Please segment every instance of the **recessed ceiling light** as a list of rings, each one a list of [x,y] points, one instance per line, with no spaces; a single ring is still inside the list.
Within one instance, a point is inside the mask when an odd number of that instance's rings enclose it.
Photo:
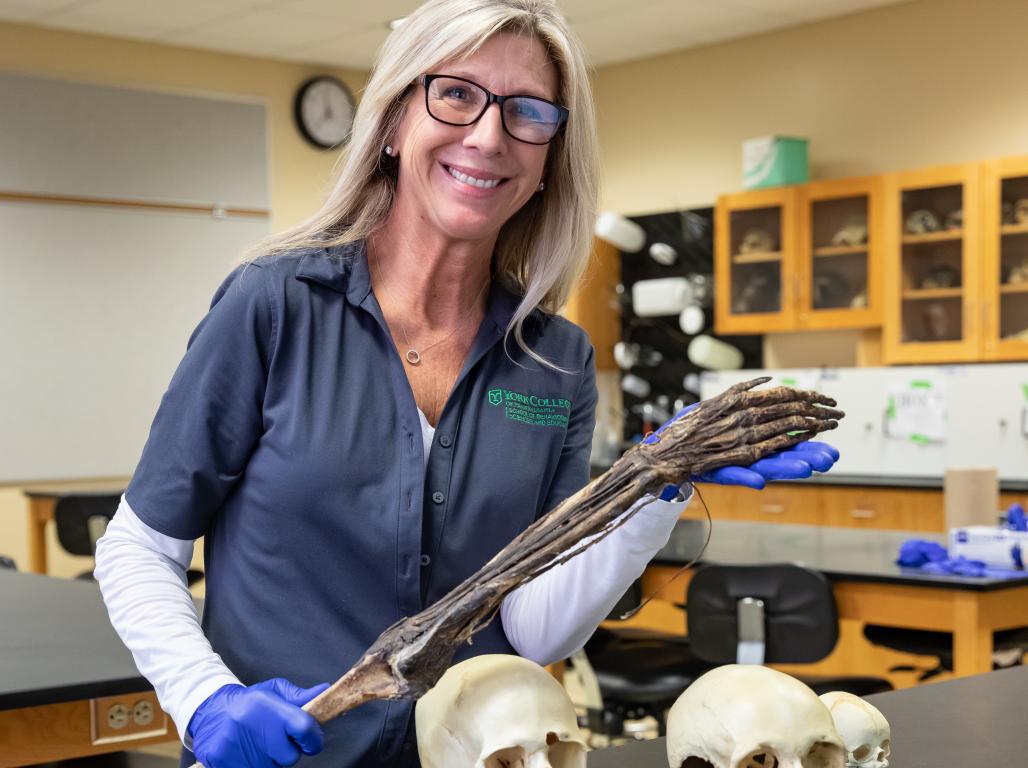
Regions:
[[[406,21],[406,17],[402,17],[400,18],[394,19],[388,22],[388,25],[391,30],[394,30],[400,26]]]

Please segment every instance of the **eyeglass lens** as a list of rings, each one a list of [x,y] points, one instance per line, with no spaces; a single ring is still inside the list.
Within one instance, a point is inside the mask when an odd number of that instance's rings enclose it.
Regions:
[[[456,78],[438,77],[431,80],[427,89],[427,104],[430,115],[440,121],[455,125],[469,125],[477,121],[484,111],[488,98],[486,91],[475,84]],[[542,144],[550,141],[560,127],[560,111],[556,106],[542,99],[524,96],[508,97],[502,105],[504,127],[511,136],[524,142]]]

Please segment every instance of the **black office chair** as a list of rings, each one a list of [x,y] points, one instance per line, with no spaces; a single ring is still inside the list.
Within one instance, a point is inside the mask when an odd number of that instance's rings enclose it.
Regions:
[[[864,637],[874,645],[910,654],[937,657],[939,662],[933,667],[920,667],[912,665],[897,665],[890,668],[890,672],[917,672],[919,681],[925,681],[944,673],[953,671],[953,635],[948,632],[912,629],[869,624],[864,627]],[[1023,656],[1028,650],[1028,628],[1007,629],[993,633],[994,652],[993,669],[1022,665]]]
[[[11,570],[17,570],[17,566],[15,561],[12,558],[4,556],[0,556],[0,569]]]
[[[656,717],[663,734],[664,713],[694,679],[715,666],[730,663],[811,663],[825,658],[838,642],[838,617],[832,588],[823,575],[797,565],[708,565],[699,569],[688,586],[686,606],[688,638],[639,630],[600,630],[586,645],[584,651],[598,679],[603,706],[602,712],[588,712],[590,730],[620,736],[625,720],[648,715]],[[802,676],[798,677],[818,694],[838,689],[862,696],[893,689],[886,679],[861,676]]]
[[[96,543],[104,534],[120,503],[120,495],[104,494],[75,494],[59,498],[54,509],[54,514],[58,541],[65,550],[73,555],[95,557]],[[197,569],[187,569],[187,582],[190,587],[205,577],[203,572]],[[92,568],[79,574],[76,579],[89,580],[94,579]]]

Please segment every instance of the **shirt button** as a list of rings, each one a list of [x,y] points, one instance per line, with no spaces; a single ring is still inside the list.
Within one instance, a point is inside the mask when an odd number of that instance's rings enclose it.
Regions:
[[[427,554],[422,554],[420,557],[420,563],[422,567],[427,567],[431,562],[431,557]]]
[[[448,434],[444,434],[439,437],[439,443],[442,447],[447,448],[452,445],[452,439]]]
[[[432,494],[432,499],[434,503],[438,504],[442,504],[445,500],[445,496],[441,491],[437,491]]]

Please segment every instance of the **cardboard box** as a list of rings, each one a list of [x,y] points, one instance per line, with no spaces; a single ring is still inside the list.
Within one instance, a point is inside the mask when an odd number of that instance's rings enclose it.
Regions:
[[[779,136],[770,136],[743,141],[743,189],[753,189],[803,183],[809,181],[808,140],[803,138]]]

